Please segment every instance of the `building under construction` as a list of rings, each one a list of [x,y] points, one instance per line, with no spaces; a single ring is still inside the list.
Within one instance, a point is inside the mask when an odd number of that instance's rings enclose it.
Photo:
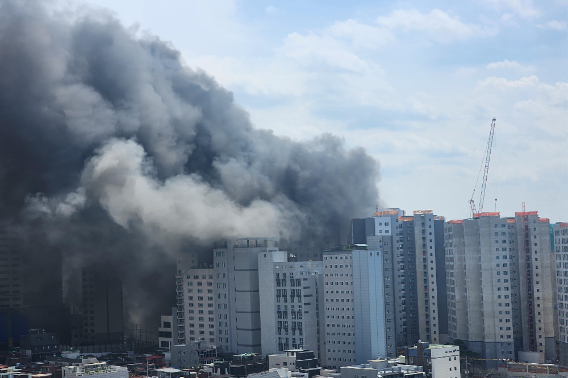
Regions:
[[[501,218],[499,212],[475,213],[471,219],[448,221],[445,227],[445,248],[447,276],[449,337],[451,342],[458,339],[463,340],[471,351],[478,353],[482,359],[493,360],[496,366],[498,359],[515,359],[530,352],[532,359],[541,362],[556,362],[555,327],[555,276],[554,253],[551,249],[550,226],[548,218],[539,218],[537,211],[515,212],[515,217]]]

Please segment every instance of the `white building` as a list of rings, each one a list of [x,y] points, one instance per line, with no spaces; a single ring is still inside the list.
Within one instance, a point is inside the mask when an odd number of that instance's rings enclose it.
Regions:
[[[413,365],[422,366],[428,378],[461,378],[460,367],[460,358],[459,347],[452,345],[430,344],[426,342],[420,342],[414,347],[407,349],[407,358],[406,362]]]
[[[100,362],[95,358],[90,358],[88,359],[83,359],[81,364],[70,366],[62,366],[62,378],[78,378],[87,375],[94,378],[129,378],[128,368],[111,365],[107,365],[106,362]]]
[[[422,366],[401,364],[398,359],[393,359],[389,360],[383,359],[378,359],[376,360],[369,360],[367,364],[354,365],[342,367],[340,369],[341,378],[379,378],[398,377],[411,378],[426,378]]]
[[[278,245],[277,238],[268,238],[241,238],[229,240],[214,248],[214,266],[215,288],[216,293],[215,302],[216,317],[218,330],[217,345],[220,351],[238,354],[247,353],[261,353],[261,330],[258,265],[259,253],[278,251]]]
[[[317,292],[318,276],[322,274],[322,261],[310,261],[288,262],[287,252],[281,251],[269,251],[258,254],[258,268],[260,295],[261,337],[262,355],[271,354],[291,349],[309,349],[319,356],[318,302]]]
[[[390,289],[392,280],[386,280],[384,273],[384,253],[382,249],[382,236],[372,236],[368,239],[373,248],[368,248],[367,245],[358,245],[323,252],[323,273],[320,295],[320,312],[324,317],[320,319],[320,333],[322,342],[321,359],[323,366],[336,368],[364,362],[378,357],[386,358],[388,341],[395,348],[395,339],[387,340],[388,327],[394,328],[394,312],[387,313],[385,306],[389,299],[385,294],[385,289]]]
[[[182,262],[178,262],[177,291],[178,308],[177,341],[180,345],[190,341],[204,340],[210,346],[216,345],[216,329],[215,314],[214,269],[200,269],[196,268],[191,264],[188,266]],[[181,307],[184,311],[179,311]]]
[[[554,250],[556,263],[556,292],[558,307],[558,330],[559,352],[559,361],[561,365],[568,365],[568,223],[557,223],[552,226]]]

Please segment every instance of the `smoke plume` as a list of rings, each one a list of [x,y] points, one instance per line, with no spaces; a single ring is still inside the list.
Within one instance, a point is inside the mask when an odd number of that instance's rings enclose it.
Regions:
[[[33,253],[61,253],[69,268],[65,272],[68,300],[77,300],[73,290],[81,264],[94,260],[115,266],[125,280],[125,297],[130,322],[157,322],[156,315],[174,305],[173,267],[179,255],[190,250],[209,251],[212,241],[229,236],[281,236],[305,241],[313,249],[337,240],[338,228],[353,217],[368,214],[377,202],[378,163],[361,148],[346,149],[342,140],[327,133],[305,143],[274,135],[271,131],[254,128],[246,111],[234,103],[233,95],[203,71],[187,68],[176,49],[156,36],[141,36],[123,27],[110,13],[85,9],[57,13],[44,7],[37,1],[0,1],[0,218],[19,225]]]

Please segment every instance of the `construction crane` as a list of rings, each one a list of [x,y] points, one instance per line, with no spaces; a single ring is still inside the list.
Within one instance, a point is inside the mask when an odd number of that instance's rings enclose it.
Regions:
[[[479,201],[477,209],[476,207],[474,199],[476,189],[479,178],[479,174],[469,203],[471,207],[472,217],[477,213],[481,213],[483,211],[483,207],[484,201],[487,182],[490,160],[495,128],[496,118],[493,118],[491,124],[489,138],[486,149],[485,154],[482,161],[482,168],[484,165],[484,171]],[[481,167],[480,170],[481,173]]]

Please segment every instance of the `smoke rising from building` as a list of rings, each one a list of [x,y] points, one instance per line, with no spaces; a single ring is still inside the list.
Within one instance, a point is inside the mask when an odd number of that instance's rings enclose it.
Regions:
[[[377,202],[378,163],[361,148],[346,149],[341,138],[326,134],[304,143],[254,128],[246,111],[235,104],[232,94],[204,72],[189,69],[182,61],[179,51],[155,36],[141,36],[123,26],[109,13],[87,9],[59,11],[48,10],[36,1],[0,1],[0,218],[18,224],[32,253],[60,252],[71,272],[65,276],[67,299],[74,300],[74,273],[87,261],[104,261],[119,270],[125,279],[125,301],[131,321],[144,321],[150,312],[168,311],[173,302],[173,265],[178,255],[188,250],[208,251],[213,240],[236,235],[273,235],[311,242],[313,248],[336,242],[339,225],[347,225],[350,218],[368,214]]]

